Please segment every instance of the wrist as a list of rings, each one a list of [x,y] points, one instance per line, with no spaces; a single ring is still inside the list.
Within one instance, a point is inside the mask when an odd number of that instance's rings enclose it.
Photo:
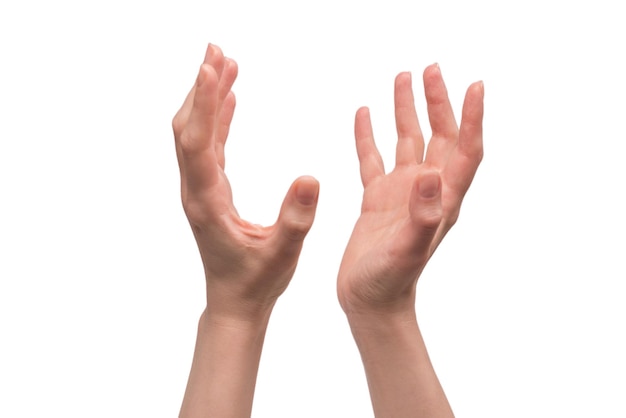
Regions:
[[[230,286],[224,286],[224,283],[215,283],[216,281],[211,282],[207,280],[206,297],[207,303],[204,316],[213,323],[231,325],[243,327],[256,326],[268,321],[274,306],[279,295],[263,297],[263,292],[258,290],[251,290],[244,287]]]
[[[355,336],[364,334],[373,335],[379,335],[383,336],[391,333],[414,332],[418,327],[416,315],[414,309],[407,309],[405,310],[398,310],[390,312],[372,311],[353,311],[346,314],[351,330]]]
[[[364,298],[343,295],[339,294],[339,302],[346,316],[350,322],[358,322],[362,320],[366,322],[371,320],[382,321],[391,321],[415,319],[415,292],[407,293],[387,298],[379,298],[375,300],[364,300]]]
[[[378,277],[376,280],[366,277],[362,280],[358,280],[354,278],[342,278],[340,273],[337,289],[337,294],[339,302],[345,314],[349,317],[357,316],[403,317],[413,314],[415,310],[416,290],[413,282],[407,285],[399,286],[392,288],[387,288],[386,283],[392,278],[386,277]]]
[[[200,326],[205,329],[209,328],[214,329],[226,329],[248,333],[253,333],[257,331],[265,332],[274,306],[266,307],[256,307],[254,308],[245,306],[227,309],[219,308],[208,303],[207,306],[201,315],[200,320]]]

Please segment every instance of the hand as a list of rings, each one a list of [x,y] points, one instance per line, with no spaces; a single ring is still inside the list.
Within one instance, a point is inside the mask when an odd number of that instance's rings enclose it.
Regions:
[[[253,319],[271,309],[277,298],[286,288],[295,270],[303,240],[312,224],[316,208],[319,186],[313,177],[301,177],[293,183],[284,200],[277,222],[269,227],[258,226],[241,219],[233,205],[231,188],[224,172],[224,149],[235,107],[235,97],[231,89],[237,75],[237,66],[234,60],[225,57],[217,46],[209,45],[196,82],[173,121],[177,156],[180,169],[183,206],[199,248],[205,270],[207,289],[207,314],[213,318]]]
[[[400,73],[395,80],[395,114],[398,138],[396,153],[396,167],[386,175],[382,160],[374,142],[369,112],[367,108],[357,110],[355,125],[356,144],[364,193],[361,213],[345,252],[338,276],[338,298],[345,313],[376,311],[381,312],[414,311],[416,283],[427,262],[447,232],[457,220],[462,200],[471,183],[483,155],[482,138],[483,99],[484,91],[482,82],[473,83],[467,90],[459,129],[453,114],[439,67],[435,63],[424,71],[424,84],[432,135],[424,158],[425,144],[417,118],[409,73]]]

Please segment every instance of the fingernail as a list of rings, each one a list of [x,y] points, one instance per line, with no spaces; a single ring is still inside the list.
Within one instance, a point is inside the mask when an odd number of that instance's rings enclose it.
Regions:
[[[296,187],[296,198],[300,204],[308,206],[313,204],[318,200],[319,189],[315,183],[307,183],[301,182]]]
[[[419,187],[419,193],[421,197],[426,199],[435,197],[439,194],[441,186],[441,181],[440,176],[436,173],[429,173],[424,175],[420,180],[418,187]]]

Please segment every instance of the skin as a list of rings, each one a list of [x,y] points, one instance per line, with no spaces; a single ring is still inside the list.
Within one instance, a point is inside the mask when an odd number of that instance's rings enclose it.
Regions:
[[[483,156],[482,127],[484,87],[481,81],[473,84],[467,89],[460,128],[456,123],[439,67],[435,63],[424,70],[424,85],[432,136],[426,149],[415,109],[410,73],[400,73],[395,80],[395,113],[397,132],[396,165],[391,172],[385,173],[382,160],[374,142],[369,110],[363,107],[357,111],[355,122],[356,145],[364,191],[361,214],[355,226],[340,267],[337,285],[339,302],[347,316],[364,364],[374,410],[376,417],[449,417],[453,414],[430,361],[418,325],[415,313],[416,284],[426,264],[445,235],[457,220],[462,200],[470,185]]]
[[[319,183],[312,177],[300,177],[294,181],[287,193],[275,224],[268,227],[258,226],[240,218],[233,204],[231,188],[224,172],[224,148],[235,107],[235,97],[231,90],[237,74],[237,65],[232,59],[226,58],[217,46],[209,45],[196,82],[173,121],[177,157],[180,168],[182,203],[198,246],[205,270],[207,306],[199,321],[197,342],[188,384],[179,417],[249,417],[263,341],[271,312],[276,301],[286,288],[295,270],[304,239],[313,222],[319,190]]]
[[[433,252],[457,219],[462,201],[482,157],[483,84],[473,83],[467,91],[460,128],[456,124],[438,66],[432,65],[424,71],[424,83],[430,123],[433,135],[426,150],[416,113],[409,72],[398,74],[395,86],[395,104],[398,139],[395,169],[386,174],[374,142],[368,108],[357,110],[355,125],[356,144],[364,190],[362,210],[342,260],[337,283],[339,301],[347,316],[365,368],[376,417],[449,417],[452,412],[430,362],[415,316],[415,292],[417,280]],[[173,121],[177,157],[180,169],[182,202],[200,252],[205,272],[207,305],[199,320],[197,341],[189,379],[179,417],[250,417],[259,362],[267,326],[275,302],[287,287],[295,270],[303,241],[313,222],[320,186],[314,178],[306,176],[296,179],[288,191],[275,224],[268,227],[257,226],[240,218],[233,204],[231,188],[224,172],[224,149],[235,107],[235,97],[231,89],[237,75],[237,65],[216,46],[209,45],[196,81]]]

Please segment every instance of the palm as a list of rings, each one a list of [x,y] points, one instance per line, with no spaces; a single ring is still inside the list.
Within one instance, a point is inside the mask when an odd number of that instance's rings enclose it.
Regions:
[[[424,78],[429,114],[433,135],[424,159],[424,143],[415,110],[409,74],[401,74],[396,78],[395,95],[396,121],[399,136],[396,155],[396,167],[390,173],[385,174],[381,158],[374,143],[368,109],[359,109],[355,124],[355,133],[364,189],[362,211],[345,252],[338,278],[338,293],[344,309],[350,298],[367,299],[367,303],[382,302],[396,298],[398,294],[411,292],[423,267],[456,219],[462,199],[471,181],[482,156],[481,122],[482,118],[482,87],[478,83],[468,89],[460,131],[457,127],[438,66],[425,70]],[[425,177],[439,177],[440,185],[436,200],[421,199],[417,191],[425,181]],[[439,213],[437,220],[433,223],[435,213]]]
[[[397,243],[398,235],[403,233],[403,228],[410,218],[408,210],[409,196],[412,184],[419,167],[415,166],[401,170],[396,170],[385,176],[371,182],[364,191],[361,214],[354,228],[342,265],[342,269],[362,269],[369,271],[368,264],[382,259]]]

